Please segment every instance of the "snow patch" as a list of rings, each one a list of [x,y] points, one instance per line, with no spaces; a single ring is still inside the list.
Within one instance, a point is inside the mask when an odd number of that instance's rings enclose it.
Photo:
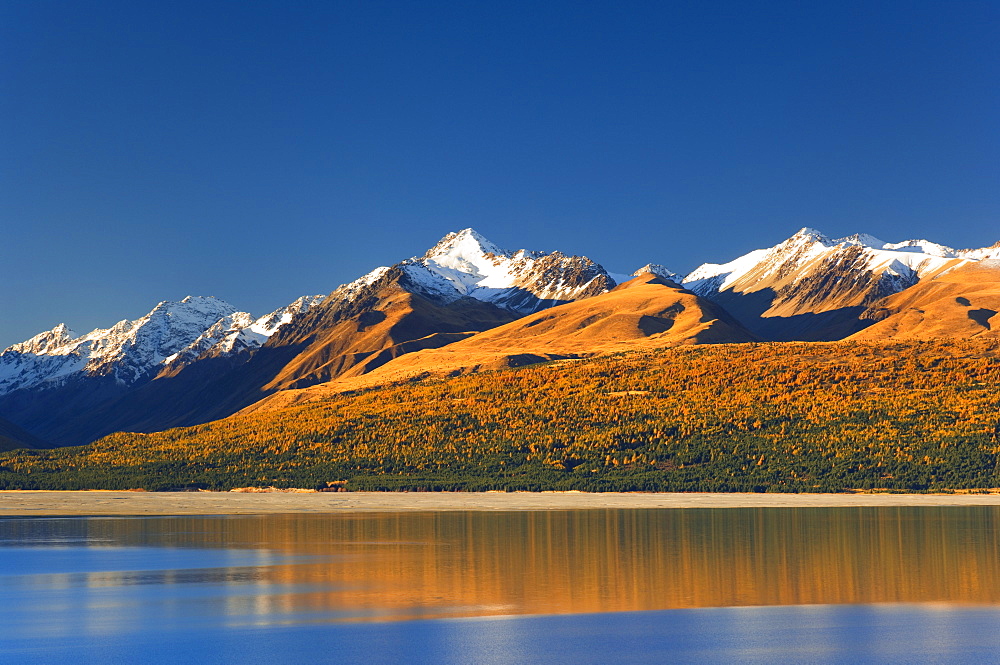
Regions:
[[[1000,249],[965,250],[957,252],[951,248],[925,240],[908,240],[897,243],[888,243],[868,234],[861,233],[834,240],[812,228],[805,227],[785,241],[771,248],[755,250],[724,264],[703,264],[683,278],[683,285],[701,295],[706,295],[726,290],[739,283],[741,289],[751,290],[754,283],[773,282],[789,275],[798,280],[826,265],[834,264],[850,250],[861,254],[851,254],[852,267],[893,278],[893,288],[900,290],[929,275],[936,275],[972,260],[981,260],[994,254],[1000,257]]]
[[[306,296],[278,311],[256,320],[247,312],[238,312],[229,304],[213,297],[189,296],[181,300],[160,302],[146,315],[135,321],[123,320],[106,329],[96,329],[80,337],[63,324],[0,352],[0,395],[19,389],[59,385],[72,376],[110,377],[118,383],[129,385],[154,374],[163,366],[173,363],[188,363],[207,353],[221,355],[258,346],[297,312],[304,311],[321,300],[323,296]]]

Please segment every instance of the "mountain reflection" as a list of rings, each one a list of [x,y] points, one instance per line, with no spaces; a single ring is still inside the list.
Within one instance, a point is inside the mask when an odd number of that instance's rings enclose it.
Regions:
[[[559,614],[726,606],[943,602],[992,605],[1000,602],[1000,511],[994,508],[921,508],[610,510],[551,512],[477,512],[162,518],[158,519],[0,520],[0,557],[6,546],[53,542],[51,529],[60,533],[59,545],[36,546],[38,551],[66,549],[95,554],[114,551],[188,554],[182,567],[169,568],[176,555],[158,559],[160,568],[136,570],[65,569],[85,565],[78,556],[60,570],[8,577],[4,587],[29,585],[35,588],[168,586],[215,587],[219,612],[234,617],[280,623],[294,616],[353,620],[508,614]],[[219,552],[232,564],[196,553]]]

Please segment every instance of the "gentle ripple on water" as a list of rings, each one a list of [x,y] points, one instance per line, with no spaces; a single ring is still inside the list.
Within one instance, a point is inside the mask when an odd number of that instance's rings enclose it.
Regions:
[[[289,662],[283,655],[326,662],[333,648],[341,662],[601,662],[601,656],[636,662],[662,662],[659,656],[766,662],[783,653],[786,662],[953,662],[1000,647],[1000,509],[989,507],[799,508],[615,510],[147,518],[0,519],[0,651],[19,662],[102,661],[101,654],[129,662],[141,645],[148,661],[170,662],[197,654],[179,646],[191,642],[207,654],[225,643],[226,652],[207,659],[219,662]],[[424,648],[373,651],[364,644],[405,638]]]

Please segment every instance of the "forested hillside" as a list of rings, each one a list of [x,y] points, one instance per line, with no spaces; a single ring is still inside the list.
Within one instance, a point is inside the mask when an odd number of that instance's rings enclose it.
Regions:
[[[323,401],[153,434],[117,433],[85,447],[0,453],[0,488],[166,488],[195,485],[216,490],[248,485],[312,487],[346,479],[348,489],[515,489],[785,491],[831,491],[879,488],[910,490],[997,487],[998,481],[1000,342],[951,340],[920,342],[767,343],[679,347],[544,364],[332,396]]]

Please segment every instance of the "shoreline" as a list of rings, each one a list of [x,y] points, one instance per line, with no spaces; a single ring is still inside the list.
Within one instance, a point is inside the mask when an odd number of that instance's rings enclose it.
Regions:
[[[242,515],[295,513],[333,514],[388,512],[483,511],[529,511],[607,509],[668,509],[701,508],[816,507],[1000,506],[1000,494],[853,494],[647,493],[523,492],[268,492],[250,493],[228,492],[177,492],[0,490],[0,517]]]

